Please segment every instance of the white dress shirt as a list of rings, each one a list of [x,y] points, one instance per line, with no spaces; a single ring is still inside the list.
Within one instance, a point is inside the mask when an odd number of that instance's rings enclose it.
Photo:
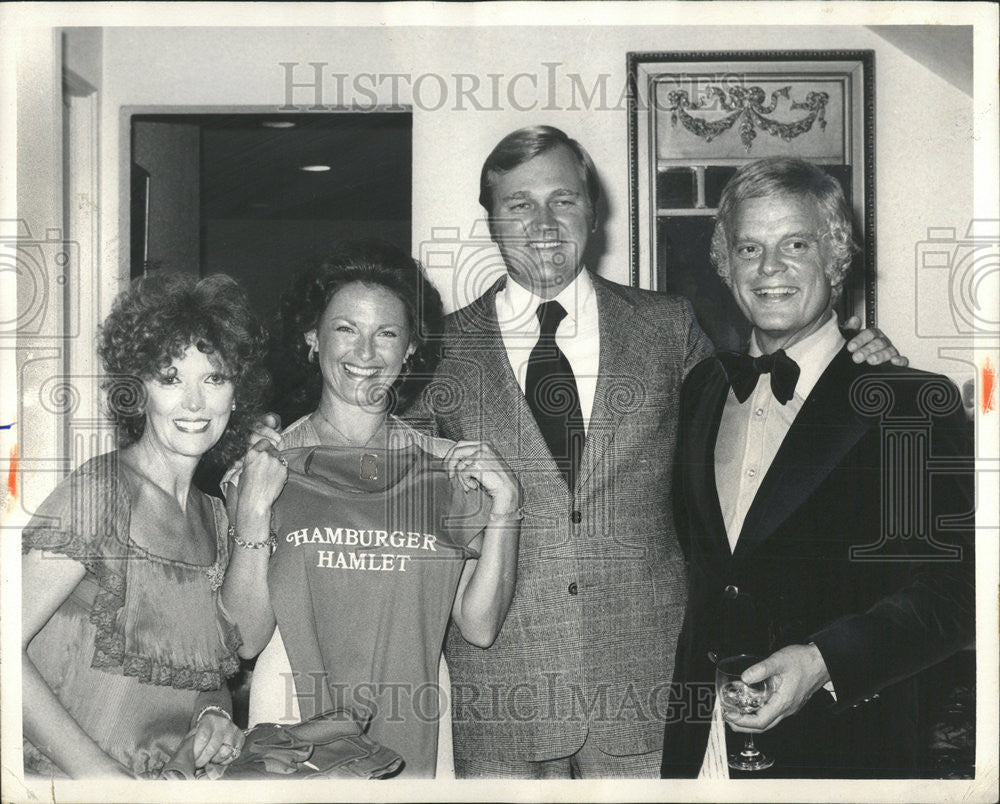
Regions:
[[[772,393],[769,375],[762,375],[750,397],[742,405],[730,389],[722,414],[715,449],[715,479],[730,546],[734,551],[747,513],[779,447],[806,399],[821,375],[844,344],[835,315],[831,312],[827,321],[818,330],[784,351],[799,365],[800,372],[793,397],[783,406]],[[762,355],[755,334],[751,337],[750,356],[755,357]]]
[[[793,398],[783,405],[773,396],[769,375],[762,375],[750,397],[741,405],[731,388],[726,398],[715,447],[715,476],[719,499],[731,552],[735,550],[745,518],[763,479],[795,418],[820,377],[846,342],[840,333],[836,316],[831,312],[827,321],[819,329],[784,351],[801,367]],[[716,700],[708,745],[699,778],[729,778],[723,721],[720,706]],[[762,355],[754,332],[748,353],[753,357]]]
[[[555,298],[568,313],[556,331],[556,344],[566,357],[574,373],[579,394],[582,418],[585,428],[589,427],[596,389],[599,366],[600,340],[596,293],[587,269],[583,269]],[[505,288],[496,294],[496,309],[498,322],[508,359],[520,388],[524,392],[529,357],[539,338],[540,326],[536,313],[538,305],[545,301],[508,277]]]

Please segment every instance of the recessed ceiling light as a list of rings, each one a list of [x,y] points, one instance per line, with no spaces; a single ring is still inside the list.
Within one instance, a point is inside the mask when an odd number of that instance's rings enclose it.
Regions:
[[[261,124],[264,127],[278,129],[284,129],[296,127],[296,123],[289,121],[262,121]]]
[[[310,172],[325,172],[330,170],[332,168],[328,165],[318,164],[311,165],[305,165],[298,168],[303,171]]]

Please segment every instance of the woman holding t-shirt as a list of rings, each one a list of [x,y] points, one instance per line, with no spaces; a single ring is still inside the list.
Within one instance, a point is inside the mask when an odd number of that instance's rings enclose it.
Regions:
[[[449,616],[469,642],[487,648],[498,635],[514,592],[520,519],[520,494],[515,478],[487,443],[443,441],[422,435],[393,415],[420,378],[432,375],[438,348],[427,336],[441,331],[441,299],[413,259],[386,243],[348,243],[316,270],[301,276],[282,300],[281,333],[313,375],[314,410],[283,431],[279,451],[265,440],[253,447],[229,487],[228,504],[235,516],[234,551],[223,591],[225,604],[240,626],[245,658],[260,653],[251,689],[251,721],[297,721],[336,707],[348,707],[371,719],[368,735],[404,756],[404,776],[432,777],[436,763],[438,702],[437,671]]]

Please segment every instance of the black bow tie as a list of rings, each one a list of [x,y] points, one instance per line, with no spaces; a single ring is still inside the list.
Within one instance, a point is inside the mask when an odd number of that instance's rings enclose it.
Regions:
[[[728,351],[719,352],[716,356],[723,368],[736,397],[741,404],[751,395],[761,374],[770,373],[772,391],[776,399],[783,405],[792,398],[800,372],[798,364],[781,349],[771,354],[763,355],[755,358],[743,353]]]

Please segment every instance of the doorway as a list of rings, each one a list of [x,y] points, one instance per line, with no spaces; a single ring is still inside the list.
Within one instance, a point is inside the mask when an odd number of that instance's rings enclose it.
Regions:
[[[131,276],[157,271],[189,271],[205,275],[222,271],[243,283],[257,312],[269,322],[281,293],[294,274],[321,259],[338,240],[375,237],[411,251],[412,116],[411,112],[346,112],[281,115],[256,113],[134,114],[131,118]]]

